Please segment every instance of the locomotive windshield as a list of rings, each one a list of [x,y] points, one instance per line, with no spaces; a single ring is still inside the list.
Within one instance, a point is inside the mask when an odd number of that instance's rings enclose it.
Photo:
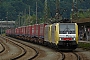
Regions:
[[[71,23],[61,23],[63,24],[59,24],[59,34],[75,34],[75,24]]]

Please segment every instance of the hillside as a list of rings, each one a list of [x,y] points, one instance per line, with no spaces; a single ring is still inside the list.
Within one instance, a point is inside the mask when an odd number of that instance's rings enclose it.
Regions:
[[[44,14],[43,12],[44,10],[44,2],[45,0],[0,0],[0,19],[5,20],[18,20],[20,16],[21,18],[21,15],[24,19],[28,19],[28,13],[29,15],[28,9],[29,11],[29,5],[30,7],[30,14],[33,20],[33,16],[35,16],[36,6],[36,1],[37,1],[38,9],[37,8],[38,12],[38,18],[43,18]],[[71,11],[72,5],[72,0],[60,0],[60,14],[62,14],[63,18],[70,18]],[[90,0],[78,0],[80,1],[76,1],[78,2],[77,5],[78,9],[90,9]],[[56,10],[54,9],[56,8],[55,5],[55,0],[48,0],[47,4],[48,2],[48,7],[50,15],[48,16],[53,17],[55,16],[55,14]]]

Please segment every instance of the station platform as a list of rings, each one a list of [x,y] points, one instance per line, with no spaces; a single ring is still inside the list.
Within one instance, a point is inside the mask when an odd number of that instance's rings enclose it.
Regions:
[[[79,40],[79,42],[90,43],[90,41],[87,41]]]

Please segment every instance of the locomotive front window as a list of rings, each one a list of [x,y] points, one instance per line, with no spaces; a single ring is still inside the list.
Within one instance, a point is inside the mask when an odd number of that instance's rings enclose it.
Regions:
[[[59,34],[75,34],[75,24],[72,24],[68,23],[66,24],[60,24],[59,27]]]

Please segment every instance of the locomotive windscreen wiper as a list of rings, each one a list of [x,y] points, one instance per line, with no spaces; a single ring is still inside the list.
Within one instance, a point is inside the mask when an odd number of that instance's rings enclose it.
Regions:
[[[63,33],[68,32],[68,33],[73,32],[69,29],[71,28],[68,28],[68,24],[67,26],[64,30]]]

